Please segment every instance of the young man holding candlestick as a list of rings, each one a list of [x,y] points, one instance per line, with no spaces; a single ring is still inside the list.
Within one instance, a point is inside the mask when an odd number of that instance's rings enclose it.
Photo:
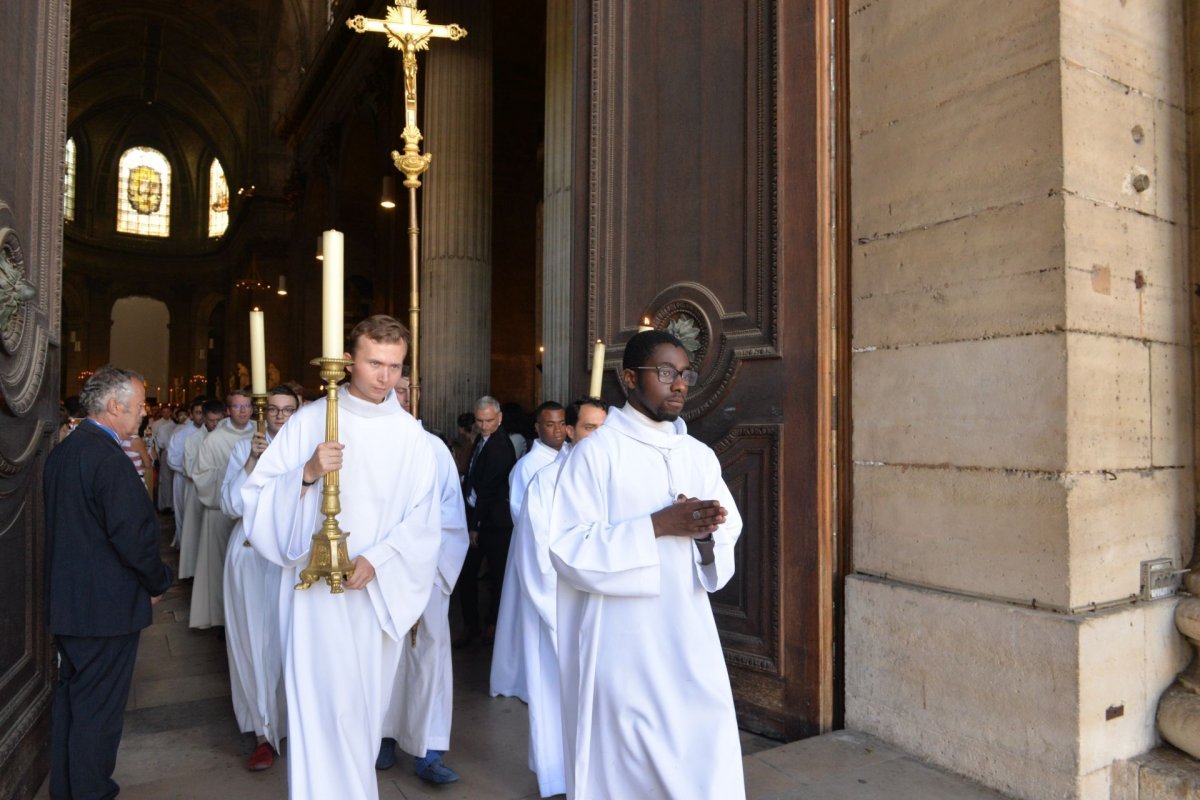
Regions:
[[[269,390],[265,412],[266,431],[237,442],[228,460],[221,490],[221,510],[236,523],[226,552],[223,576],[227,651],[230,669],[231,697],[240,730],[256,734],[256,746],[247,766],[252,772],[269,768],[286,732],[286,709],[280,702],[283,674],[278,618],[280,581],[280,567],[267,561],[248,545],[242,520],[243,508],[241,489],[271,442],[284,424],[299,408],[299,398],[288,386],[277,386]]]
[[[294,414],[259,460],[242,491],[245,530],[252,545],[264,558],[281,567],[279,616],[287,700],[289,793],[291,798],[378,798],[374,763],[383,731],[383,716],[402,650],[433,589],[442,535],[435,459],[425,430],[394,399],[394,388],[407,352],[408,330],[394,318],[378,315],[361,322],[350,335],[348,381],[338,392],[338,442],[325,442],[327,402],[311,403]],[[354,573],[344,583],[345,593],[333,594],[321,582],[304,591],[294,591],[300,572],[307,564],[314,534],[321,525],[322,478],[333,470],[340,470],[340,529],[345,533]],[[341,320],[340,301],[326,317],[324,348],[327,358]],[[333,250],[326,248],[325,268],[329,271]]]

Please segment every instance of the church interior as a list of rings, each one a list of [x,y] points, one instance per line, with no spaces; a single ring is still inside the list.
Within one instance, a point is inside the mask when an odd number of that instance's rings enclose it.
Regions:
[[[1192,0],[654,0],[419,0],[431,21],[461,24],[466,38],[433,41],[419,53],[415,83],[386,37],[347,25],[356,15],[381,19],[394,0],[21,0],[0,18],[0,440],[0,608],[0,797],[35,797],[47,774],[54,647],[44,626],[46,519],[40,480],[64,400],[108,362],[142,371],[152,402],[179,403],[248,383],[250,309],[263,310],[269,383],[296,380],[316,398],[322,322],[322,232],[344,232],[344,332],[371,313],[420,320],[420,415],[428,429],[447,432],[483,393],[525,409],[586,394],[597,340],[608,345],[598,372],[606,402],[624,401],[617,377],[624,345],[644,325],[684,334],[698,379],[683,416],[691,434],[715,451],[744,522],[735,578],[711,598],[739,717],[749,796],[1169,800],[1200,796],[1200,568],[1196,539],[1197,368],[1200,343],[1200,14]],[[221,669],[215,637],[180,646],[165,615],[145,636],[163,660],[143,671],[195,669],[187,700],[206,710]],[[394,164],[412,101],[429,166],[414,189]],[[186,753],[244,780],[236,743]],[[130,716],[133,731],[168,737],[148,692]],[[470,768],[493,769],[504,742],[461,748]],[[151,798],[164,789],[151,762],[123,755]],[[461,709],[462,731],[507,707],[483,702]],[[534,792],[517,756],[503,796]],[[456,654],[468,690],[485,691],[478,663]],[[246,796],[280,796],[285,779],[240,785]],[[229,724],[197,715],[200,739]],[[400,780],[384,796],[425,796]]]
[[[63,325],[69,344],[62,356],[60,379],[65,394],[75,394],[91,369],[126,355],[144,364],[153,395],[171,403],[244,384],[248,358],[247,310],[264,309],[270,374],[299,381],[315,390],[320,306],[320,237],[329,228],[345,233],[346,327],[375,312],[407,319],[409,299],[407,190],[391,159],[404,121],[403,70],[383,36],[360,36],[345,26],[348,3],[242,2],[213,7],[190,3],[165,14],[153,3],[80,3],[72,6],[64,251]],[[540,401],[539,273],[545,9],[535,4],[494,18],[494,29],[479,28],[477,58],[489,58],[486,108],[500,111],[497,121],[456,117],[472,109],[419,107],[419,114],[450,113],[454,122],[479,123],[474,139],[455,145],[486,150],[456,161],[454,152],[438,153],[438,134],[426,136],[425,149],[453,170],[470,170],[479,190],[472,209],[445,223],[479,239],[471,256],[492,267],[481,296],[446,298],[450,326],[485,327],[487,372],[476,378],[497,397],[531,408]],[[154,214],[134,213],[114,183],[124,165],[148,159],[159,178]],[[457,241],[450,248],[443,258],[463,257]]]

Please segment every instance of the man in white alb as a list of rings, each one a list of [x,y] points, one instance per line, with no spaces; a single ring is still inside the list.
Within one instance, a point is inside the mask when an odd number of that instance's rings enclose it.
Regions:
[[[459,775],[441,760],[449,749],[453,698],[453,679],[449,617],[449,599],[460,573],[469,544],[464,504],[455,462],[446,444],[434,434],[427,433],[438,467],[438,490],[440,495],[442,536],[434,585],[417,627],[401,645],[402,657],[384,723],[385,734],[376,763],[376,770],[386,770],[395,764],[397,747],[414,756],[414,774],[429,783],[444,784],[458,781]],[[409,379],[403,376],[396,385],[396,398],[405,412],[410,411]]]
[[[196,551],[195,572],[190,604],[189,627],[200,629],[224,625],[223,573],[227,547],[235,522],[221,510],[221,492],[230,454],[238,442],[251,439],[256,427],[250,421],[253,408],[249,392],[239,389],[230,392],[226,398],[226,410],[228,414],[204,440],[199,449],[191,475],[201,508],[201,521]]]
[[[158,417],[150,426],[152,442],[154,446],[152,456],[157,470],[156,481],[156,509],[161,512],[172,509],[173,474],[167,461],[167,453],[172,435],[177,427],[171,407],[163,406],[159,408]]]
[[[325,442],[326,401],[305,406],[284,425],[243,487],[244,526],[254,549],[281,569],[279,614],[288,712],[288,776],[290,798],[373,800],[378,797],[374,761],[382,735],[384,713],[405,640],[429,600],[436,573],[441,534],[436,461],[424,430],[394,399],[394,388],[407,351],[408,330],[393,318],[378,314],[356,325],[349,338],[349,382],[338,391],[338,442]],[[320,511],[324,475],[340,469],[340,529],[346,533],[353,572],[341,594],[333,594],[324,582],[296,592],[299,573],[307,564],[313,536],[325,519]]]
[[[170,442],[166,450],[165,457],[172,474],[172,504],[175,520],[175,536],[171,546],[178,547],[186,508],[185,497],[187,478],[183,471],[183,462],[187,440],[203,426],[203,413],[204,400],[192,400],[186,415],[186,419],[180,422],[172,433]]]
[[[223,580],[227,654],[229,663],[232,703],[240,731],[255,733],[256,746],[248,762],[250,771],[264,770],[273,765],[275,754],[286,731],[286,703],[283,697],[283,674],[278,622],[280,567],[264,559],[248,543],[241,518],[244,510],[241,493],[242,488],[270,443],[283,425],[299,407],[299,399],[289,387],[277,386],[269,390],[265,411],[266,432],[236,442],[228,460],[221,491],[221,511],[236,521],[225,557]]]
[[[563,745],[560,686],[556,639],[557,575],[550,561],[549,546],[549,521],[553,497],[559,473],[572,448],[597,430],[606,418],[607,408],[600,400],[586,399],[574,402],[566,409],[565,424],[570,444],[562,447],[555,461],[539,470],[529,483],[517,520],[510,549],[509,579],[506,583],[496,643],[498,649],[502,643],[501,632],[512,631],[512,637],[505,640],[505,646],[522,653],[519,661],[523,671],[519,683],[526,693],[529,717],[529,768],[536,773],[541,796],[548,797],[565,792]],[[503,691],[497,679],[497,659],[494,655],[491,694],[515,694]],[[504,625],[506,609],[514,620],[511,626]]]
[[[680,417],[689,388],[698,381],[682,343],[668,332],[653,330],[634,335],[625,348],[621,378],[629,403],[611,411],[603,427],[573,449],[558,478],[551,514],[550,555],[558,576],[557,621],[567,797],[582,800],[617,798],[685,798],[689,800],[737,800],[745,797],[741,751],[730,683],[708,595],[724,586],[732,576],[741,521],[713,450],[688,435]]]
[[[521,646],[521,591],[519,587],[502,590],[497,618],[490,677],[491,695],[515,696],[528,703],[530,693],[525,681],[524,650]],[[516,462],[508,476],[510,513],[515,527],[530,482],[541,470],[550,465],[570,447],[565,444],[567,433],[564,408],[559,402],[545,401],[534,411],[536,437],[529,451]],[[507,553],[504,573],[508,575],[513,566],[513,552],[511,544]]]
[[[197,466],[200,450],[204,442],[224,419],[226,406],[221,400],[208,400],[203,404],[202,426],[187,439],[183,449],[182,470],[186,480],[184,491],[184,516],[182,525],[177,525],[178,544],[180,552],[179,561],[179,576],[181,580],[193,578],[195,574],[204,520],[204,509],[193,477]]]

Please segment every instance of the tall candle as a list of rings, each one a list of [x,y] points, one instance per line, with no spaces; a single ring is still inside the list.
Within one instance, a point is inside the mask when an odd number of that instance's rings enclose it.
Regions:
[[[267,391],[266,380],[264,318],[264,312],[256,308],[250,311],[250,348],[251,390],[254,395],[265,395]]]
[[[604,366],[605,346],[602,339],[597,339],[594,347],[590,386],[588,396],[592,398],[600,398]]]
[[[323,260],[323,303],[322,332],[322,356],[326,358],[342,358],[344,351],[343,255],[344,234],[336,230],[324,231],[322,242]]]

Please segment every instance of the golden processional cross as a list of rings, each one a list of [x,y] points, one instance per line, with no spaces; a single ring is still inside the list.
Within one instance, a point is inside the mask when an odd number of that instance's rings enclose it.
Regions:
[[[456,41],[465,37],[468,31],[456,24],[435,25],[428,22],[426,12],[416,7],[416,0],[395,0],[395,4],[387,9],[386,19],[380,20],[358,15],[346,21],[348,26],[358,33],[379,32],[386,34],[388,46],[402,51],[405,94],[405,126],[401,135],[405,142],[403,153],[392,151],[391,155],[396,168],[405,175],[404,186],[409,189],[410,329],[412,338],[410,384],[410,402],[413,416],[418,416],[420,393],[419,368],[419,319],[420,315],[419,276],[419,232],[416,191],[421,185],[420,177],[428,168],[432,157],[430,153],[421,154],[419,146],[422,136],[417,124],[417,51],[428,49],[431,38],[446,38]]]

